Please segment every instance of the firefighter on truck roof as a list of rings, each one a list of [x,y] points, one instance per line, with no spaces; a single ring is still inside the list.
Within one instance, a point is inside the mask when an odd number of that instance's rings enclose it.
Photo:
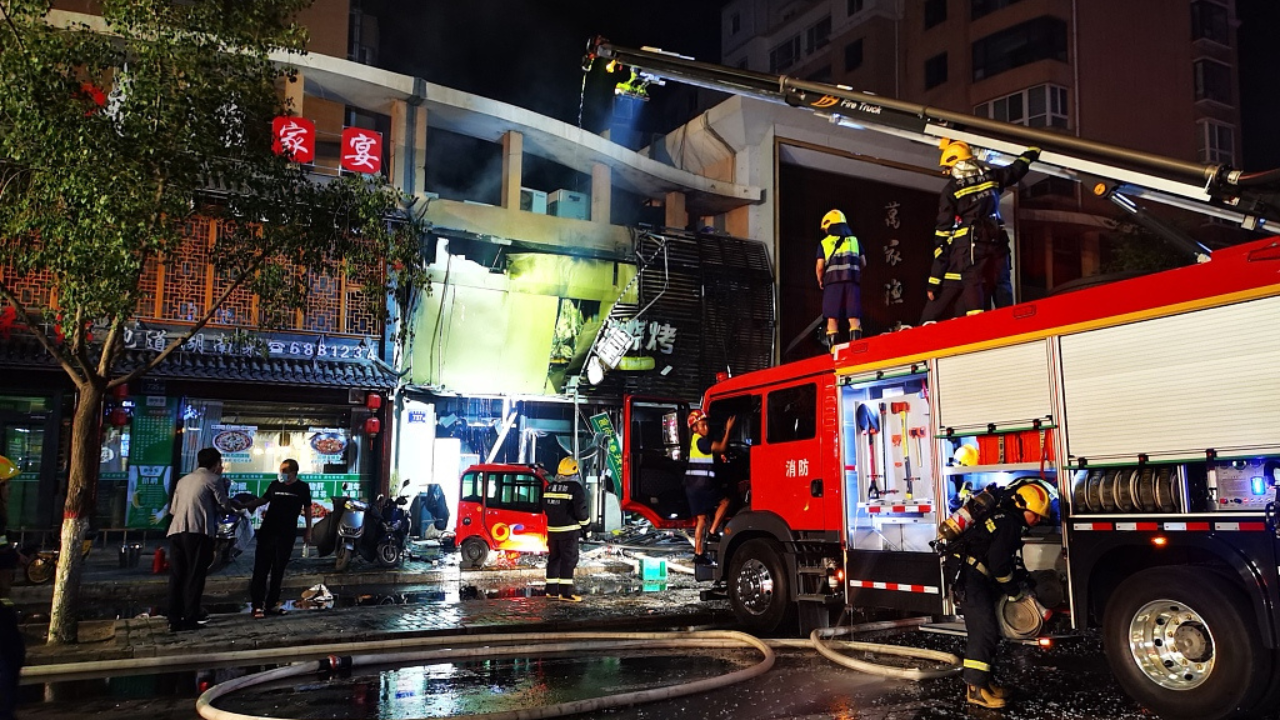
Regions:
[[[840,318],[846,319],[848,326],[848,341],[853,342],[861,337],[861,322],[860,273],[867,263],[858,239],[847,223],[846,216],[840,210],[832,209],[823,216],[820,223],[821,229],[826,235],[817,248],[816,269],[817,284],[823,293],[822,312],[826,320],[827,347],[832,349],[838,344]]]
[[[1051,498],[1049,492],[1037,481],[1018,486],[995,510],[993,514],[967,531],[946,560],[948,577],[957,577],[953,590],[965,620],[967,639],[963,676],[967,689],[967,702],[989,708],[1000,708],[1007,704],[1007,691],[992,682],[993,664],[1001,633],[997,620],[997,604],[1002,592],[1013,602],[1021,600],[1031,591],[1029,575],[1020,561],[1023,532],[1050,516]]]
[[[940,144],[940,166],[947,169],[951,177],[941,193],[939,214],[936,223],[934,255],[929,280],[928,299],[921,318],[921,324],[938,320],[954,302],[954,316],[979,313],[989,308],[994,298],[996,308],[1012,304],[1008,240],[999,211],[1000,197],[1006,187],[1018,183],[1041,153],[1039,148],[1029,147],[1010,165],[999,167],[988,166],[978,161],[967,143],[944,139]]]
[[[583,598],[576,593],[574,578],[579,556],[579,538],[588,523],[588,517],[584,490],[580,480],[578,463],[573,457],[566,457],[560,462],[555,479],[549,483],[543,495],[543,509],[547,522],[547,538],[548,554],[546,568],[546,595],[548,599],[559,599],[574,602],[581,602]]]

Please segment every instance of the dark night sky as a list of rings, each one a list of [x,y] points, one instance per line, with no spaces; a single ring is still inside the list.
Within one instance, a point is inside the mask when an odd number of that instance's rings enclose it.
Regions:
[[[632,2],[580,0],[367,0],[367,7],[381,18],[381,63],[389,69],[520,106],[577,125],[582,74],[579,64],[588,38],[600,33],[621,46],[653,45],[714,62],[719,58],[721,0],[643,0]],[[1237,0],[1241,65],[1242,143],[1245,170],[1280,167],[1280,63],[1275,59],[1280,42],[1280,3],[1276,0]],[[584,124],[591,131],[603,128],[613,80],[596,71],[587,84],[587,106]],[[662,130],[651,106],[639,121],[655,131]],[[654,105],[671,91],[656,88]]]

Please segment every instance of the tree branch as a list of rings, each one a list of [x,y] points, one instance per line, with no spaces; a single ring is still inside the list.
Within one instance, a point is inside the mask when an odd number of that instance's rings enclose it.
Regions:
[[[73,380],[80,384],[88,381],[87,377],[77,372],[76,368],[72,365],[68,356],[59,348],[53,344],[37,326],[26,307],[22,304],[4,282],[0,280],[0,297],[10,304],[31,333],[35,336],[39,343],[60,365]]]
[[[106,377],[115,359],[115,345],[119,337],[123,324],[123,317],[117,316],[113,320],[103,345],[100,359],[98,364],[97,373],[100,377]]]
[[[77,309],[73,325],[69,334],[65,327],[63,331],[64,337],[68,339],[72,357],[80,366],[87,377],[92,375],[93,363],[89,357],[86,345],[86,333],[83,325],[82,314],[82,309]]]
[[[260,255],[251,262],[231,284],[212,302],[198,322],[173,341],[158,354],[142,366],[125,375],[116,378],[106,383],[106,390],[128,383],[152,370],[164,361],[171,354],[207,325],[216,312],[231,295],[258,267],[265,260],[265,256]]]

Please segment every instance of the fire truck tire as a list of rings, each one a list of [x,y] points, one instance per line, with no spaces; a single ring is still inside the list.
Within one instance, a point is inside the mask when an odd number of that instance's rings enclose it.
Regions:
[[[1133,575],[1118,587],[1105,608],[1103,636],[1107,659],[1117,680],[1131,696],[1166,720],[1213,720],[1236,717],[1251,710],[1266,691],[1272,668],[1271,654],[1262,645],[1253,612],[1240,592],[1224,582],[1205,582],[1204,571],[1195,572],[1186,568],[1154,568]]]
[[[734,553],[730,566],[729,583],[729,597],[738,622],[753,632],[772,633],[794,612],[794,606],[789,600],[789,583],[780,545],[772,540],[764,538],[756,538],[748,541]]]
[[[471,536],[464,540],[460,548],[460,564],[462,569],[473,570],[482,568],[487,562],[490,550],[486,542],[478,536]]]

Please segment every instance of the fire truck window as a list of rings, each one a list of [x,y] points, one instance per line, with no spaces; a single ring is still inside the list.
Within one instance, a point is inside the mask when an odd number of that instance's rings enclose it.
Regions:
[[[811,383],[768,393],[767,402],[767,442],[771,444],[810,439],[816,437],[817,385]]]
[[[724,426],[729,417],[736,416],[735,426],[729,438],[730,442],[751,446],[760,444],[762,437],[761,428],[762,400],[760,395],[745,395],[715,401],[710,406],[709,413],[712,436],[718,438],[723,431]]]
[[[470,472],[463,475],[462,480],[462,495],[461,500],[471,502],[480,502],[482,498],[482,486],[479,473]]]

